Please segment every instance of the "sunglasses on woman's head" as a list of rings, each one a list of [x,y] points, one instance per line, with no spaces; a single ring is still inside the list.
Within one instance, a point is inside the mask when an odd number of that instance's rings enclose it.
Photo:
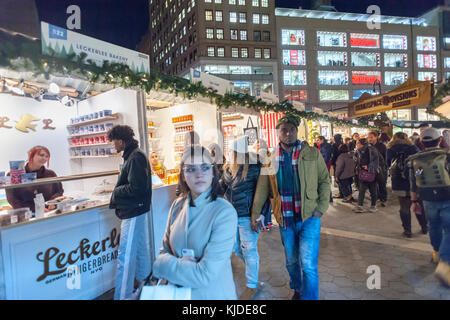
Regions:
[[[211,168],[215,165],[211,164],[204,163],[200,165],[185,165],[183,168],[183,170],[187,173],[194,173],[198,170],[200,170],[204,173],[211,169]]]

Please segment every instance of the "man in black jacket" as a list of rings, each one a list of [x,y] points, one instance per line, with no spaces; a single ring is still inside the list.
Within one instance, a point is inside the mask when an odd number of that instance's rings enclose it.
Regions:
[[[387,153],[387,148],[384,144],[379,141],[379,133],[376,131],[371,131],[368,135],[368,139],[369,143],[375,147],[378,151],[381,156],[379,163],[379,169],[377,173],[376,180],[378,191],[378,197],[381,202],[381,206],[384,207],[387,200],[387,180],[388,174],[387,170],[388,170],[386,163]]]
[[[110,208],[115,210],[117,217],[122,220],[116,277],[115,300],[132,299],[133,290],[139,282],[145,279],[150,272],[150,259],[148,223],[146,213],[150,210],[152,190],[151,177],[151,170],[148,158],[143,151],[138,148],[138,141],[133,138],[134,134],[132,128],[126,125],[116,125],[108,132],[108,139],[113,142],[117,152],[123,151],[124,162],[110,201]]]

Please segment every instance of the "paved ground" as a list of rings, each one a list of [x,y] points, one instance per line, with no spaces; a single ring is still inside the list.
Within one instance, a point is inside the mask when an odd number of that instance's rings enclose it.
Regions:
[[[342,203],[338,200],[334,201],[326,215],[322,219],[322,232],[319,257],[320,299],[355,299],[359,300],[392,299],[441,299],[450,300],[450,289],[443,288],[433,276],[435,266],[430,262],[431,252],[428,235],[423,235],[417,222],[413,217],[413,239],[407,239],[402,236],[402,228],[398,212],[399,207],[395,199],[390,199],[386,208],[379,208],[379,212],[356,214],[351,211],[352,205]],[[260,280],[265,283],[255,296],[255,300],[266,299],[289,299],[293,293],[289,286],[289,278],[285,265],[285,258],[278,228],[276,225],[271,232],[261,234],[258,245],[261,259]],[[234,255],[232,261],[238,295],[245,288],[245,264]],[[379,266],[381,271],[381,288],[370,290],[366,287],[369,275],[366,269],[373,264]]]

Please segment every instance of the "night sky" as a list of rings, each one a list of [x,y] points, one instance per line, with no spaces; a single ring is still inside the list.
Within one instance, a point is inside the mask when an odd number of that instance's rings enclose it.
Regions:
[[[65,11],[69,5],[76,4],[80,6],[81,12],[81,30],[73,30],[80,33],[128,48],[134,49],[148,29],[149,16],[148,5],[149,0],[36,0],[40,20],[45,21],[58,26],[65,27],[68,16]],[[382,15],[407,16],[415,17],[443,3],[443,0],[341,0],[331,0],[338,11],[360,13],[365,13],[368,6],[374,4],[380,6]],[[311,9],[312,0],[276,0],[276,7],[297,8],[301,5],[303,9]]]

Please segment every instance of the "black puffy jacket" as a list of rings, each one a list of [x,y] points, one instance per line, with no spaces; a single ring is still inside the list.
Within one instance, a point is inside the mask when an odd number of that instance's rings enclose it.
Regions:
[[[390,167],[392,163],[395,159],[399,157],[400,153],[404,153],[404,159],[405,159],[414,154],[420,151],[415,145],[410,145],[406,143],[402,143],[402,140],[398,140],[390,144],[389,149],[387,149],[387,165]],[[406,175],[407,179],[403,179],[400,174],[397,173],[391,177],[392,186],[392,190],[397,190],[410,191],[410,183],[408,175]],[[404,162],[405,167],[408,165]]]
[[[138,148],[137,141],[126,147],[123,155],[124,163],[114,190],[111,197],[110,204],[110,209],[116,209],[116,214],[118,218],[123,219],[133,218],[149,211],[150,209],[152,193],[151,170],[149,162],[145,153]]]
[[[260,164],[250,164],[248,168],[247,176],[244,181],[242,177],[243,167],[242,165],[234,179],[229,169],[225,169],[221,181],[221,186],[225,192],[224,197],[227,200],[233,205],[237,212],[239,217],[251,217],[251,210],[256,189],[257,182],[259,177],[261,166]]]

